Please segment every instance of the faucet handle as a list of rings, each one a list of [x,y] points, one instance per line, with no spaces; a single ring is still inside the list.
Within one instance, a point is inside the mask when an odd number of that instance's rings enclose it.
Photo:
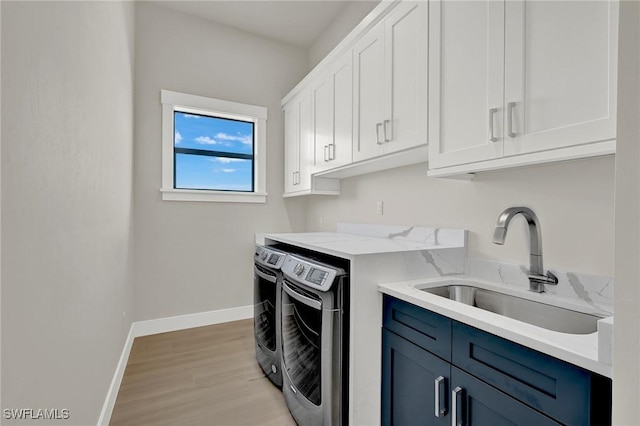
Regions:
[[[546,275],[533,274],[529,274],[528,277],[530,281],[531,282],[532,282],[549,285],[557,285],[558,283],[558,279],[551,271],[547,271]]]

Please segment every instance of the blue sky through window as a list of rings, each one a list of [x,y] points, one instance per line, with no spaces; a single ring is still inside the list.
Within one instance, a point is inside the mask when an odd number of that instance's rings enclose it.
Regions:
[[[253,161],[252,157],[254,148],[254,123],[187,113],[176,111],[174,115],[174,146],[176,150],[175,157],[175,187],[182,189],[201,189],[248,192],[253,191]]]

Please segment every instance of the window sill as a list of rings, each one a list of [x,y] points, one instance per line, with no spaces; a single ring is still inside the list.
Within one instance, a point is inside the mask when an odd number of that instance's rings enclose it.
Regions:
[[[185,201],[208,202],[248,203],[266,203],[267,193],[251,193],[231,192],[217,191],[195,190],[169,189],[162,188],[161,191],[163,201]]]

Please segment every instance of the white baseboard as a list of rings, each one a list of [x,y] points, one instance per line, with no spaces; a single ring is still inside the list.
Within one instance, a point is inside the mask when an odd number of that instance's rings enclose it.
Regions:
[[[174,331],[252,318],[253,316],[253,305],[219,310],[178,316],[162,318],[152,320],[140,321],[132,323],[110,386],[102,411],[98,420],[98,426],[108,426],[111,416],[133,343],[134,339],[138,337],[161,333]]]
[[[162,318],[151,320],[134,322],[132,326],[134,337],[137,337],[192,328],[197,327],[251,318],[253,317],[253,305],[248,306],[218,310],[178,316]]]
[[[98,426],[108,426],[111,418],[112,411],[114,407],[120,386],[128,360],[133,343],[134,338],[133,333],[133,326],[131,326],[126,340],[110,386],[98,421]]]

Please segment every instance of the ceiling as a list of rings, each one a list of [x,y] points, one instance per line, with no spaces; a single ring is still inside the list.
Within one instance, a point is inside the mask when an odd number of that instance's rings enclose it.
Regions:
[[[273,39],[305,49],[309,48],[340,13],[349,1],[327,0],[296,0],[262,1],[232,0],[223,1],[217,0],[199,1],[179,0],[158,2],[164,6],[257,35]]]

